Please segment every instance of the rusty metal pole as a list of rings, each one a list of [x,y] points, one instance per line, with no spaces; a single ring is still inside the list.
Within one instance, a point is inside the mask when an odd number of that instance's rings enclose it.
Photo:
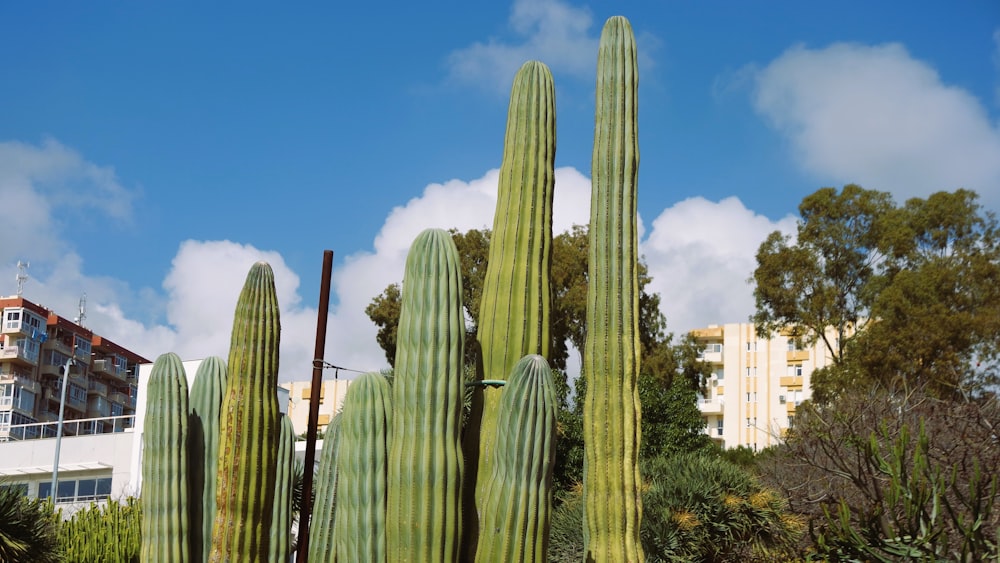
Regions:
[[[322,272],[311,386],[311,392],[307,428],[307,433],[303,477],[303,495],[299,520],[298,544],[295,559],[297,563],[307,563],[310,521],[312,509],[312,494],[319,407],[321,392],[328,315],[333,256],[333,250],[324,250]]]

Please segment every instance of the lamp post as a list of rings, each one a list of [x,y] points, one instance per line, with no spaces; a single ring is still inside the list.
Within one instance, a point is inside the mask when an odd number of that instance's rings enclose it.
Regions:
[[[53,505],[56,503],[57,497],[58,471],[60,455],[60,451],[63,428],[64,416],[64,411],[70,368],[74,362],[74,357],[71,355],[67,360],[64,366],[63,371],[57,428],[55,447],[54,463],[52,472],[51,493]]]

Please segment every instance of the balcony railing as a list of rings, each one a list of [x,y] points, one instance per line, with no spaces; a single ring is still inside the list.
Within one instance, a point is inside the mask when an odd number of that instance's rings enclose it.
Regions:
[[[0,359],[7,359],[18,360],[33,366],[36,364],[38,359],[36,354],[29,355],[25,347],[17,345],[8,345],[0,351]]]
[[[93,418],[64,421],[63,426],[63,436],[67,437],[122,432],[134,426],[134,415],[126,415],[124,416]],[[0,441],[15,441],[56,437],[58,422],[41,422],[29,424],[7,426],[7,437],[0,435]]]
[[[89,380],[88,383],[88,394],[94,394],[102,396],[107,396],[109,389],[107,384],[93,380]]]

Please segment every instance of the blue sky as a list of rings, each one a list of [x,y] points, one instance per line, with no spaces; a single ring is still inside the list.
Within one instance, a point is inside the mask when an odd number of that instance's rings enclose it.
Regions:
[[[534,58],[549,64],[555,78],[557,106],[557,229],[587,221],[597,39],[604,20],[615,14],[630,18],[640,50],[640,214],[644,223],[643,249],[672,331],[746,319],[752,307],[748,279],[756,247],[772,229],[791,231],[798,201],[820,187],[851,183],[892,192],[900,200],[958,186],[976,189],[986,207],[1000,210],[1000,4],[993,0],[958,2],[585,2],[516,0],[512,3],[229,3],[9,2],[0,4],[0,191],[6,229],[0,262],[0,294],[14,294],[17,260],[30,261],[24,296],[71,317],[85,292],[89,327],[150,357],[172,350],[187,358],[225,354],[235,295],[251,262],[264,258],[276,268],[283,308],[283,380],[308,378],[323,249],[336,251],[328,360],[356,369],[380,368],[384,361],[363,308],[385,285],[400,278],[407,245],[419,230],[432,226],[464,229],[491,225],[510,83],[519,64]]]

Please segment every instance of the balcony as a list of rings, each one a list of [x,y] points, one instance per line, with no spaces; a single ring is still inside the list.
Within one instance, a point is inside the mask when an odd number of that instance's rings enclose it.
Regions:
[[[803,376],[784,376],[779,378],[779,385],[783,387],[800,388],[804,385]]]
[[[34,366],[37,364],[37,352],[30,356],[25,346],[15,345],[9,345],[0,351],[0,360],[10,360],[21,365]]]
[[[127,372],[118,366],[110,359],[97,359],[92,361],[90,369],[92,373],[106,375],[111,377],[119,381],[123,382],[127,380]]]
[[[810,356],[810,350],[789,350],[786,354],[786,361],[790,363],[793,362],[800,362],[807,361]]]
[[[135,402],[134,398],[125,393],[117,391],[112,391],[108,396],[108,400],[122,405],[127,409],[135,409]]]
[[[698,400],[698,407],[702,415],[722,414],[724,410],[724,401],[720,399],[715,401],[709,400]]]
[[[103,397],[97,396],[91,398],[88,402],[86,413],[87,418],[101,418],[110,416],[111,412],[111,406],[108,400]]]
[[[102,396],[106,397],[109,390],[108,385],[99,381],[91,380],[88,383],[88,395],[95,395]]]

